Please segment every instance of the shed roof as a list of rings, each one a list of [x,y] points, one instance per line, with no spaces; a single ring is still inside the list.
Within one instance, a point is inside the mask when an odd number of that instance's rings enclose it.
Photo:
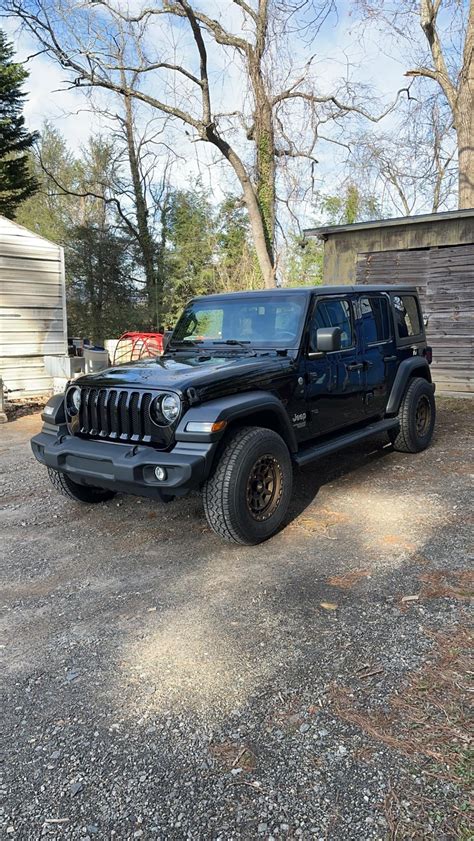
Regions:
[[[57,248],[61,247],[58,244],[27,228],[17,222],[6,217],[0,214],[0,237],[11,236],[21,237],[29,240],[30,241],[35,240]]]
[[[315,228],[306,229],[303,234],[307,237],[317,237],[324,239],[342,233],[350,233],[362,230],[366,230],[400,226],[416,225],[422,223],[435,223],[466,218],[472,218],[474,223],[474,208],[470,208],[460,210],[450,211],[412,216],[400,217],[341,225],[324,226]]]

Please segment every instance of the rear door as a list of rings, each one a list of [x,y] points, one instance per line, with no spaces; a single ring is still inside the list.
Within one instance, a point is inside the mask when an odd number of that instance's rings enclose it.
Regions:
[[[359,295],[357,304],[358,316],[358,326],[362,351],[365,412],[368,416],[380,415],[384,413],[397,368],[396,344],[389,296],[383,293],[368,293]]]
[[[335,296],[319,297],[315,300],[309,326],[309,338],[305,364],[306,368],[306,396],[309,420],[309,431],[311,435],[325,434],[357,422],[365,417],[363,363],[357,338],[355,314],[351,296]],[[341,350],[328,353],[317,353],[316,336],[319,327],[341,327]]]

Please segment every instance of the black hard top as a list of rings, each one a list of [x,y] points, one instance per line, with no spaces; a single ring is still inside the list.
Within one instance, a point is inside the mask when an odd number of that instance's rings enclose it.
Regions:
[[[409,292],[413,294],[417,294],[417,290],[415,286],[411,285],[388,285],[378,284],[362,285],[346,285],[334,286],[330,285],[320,286],[294,287],[277,287],[270,289],[246,290],[237,292],[212,294],[204,296],[197,296],[193,300],[207,299],[224,300],[240,296],[260,296],[271,297],[277,295],[311,295],[316,293],[319,295],[338,295],[352,293],[369,293],[371,292],[396,294],[402,292]]]

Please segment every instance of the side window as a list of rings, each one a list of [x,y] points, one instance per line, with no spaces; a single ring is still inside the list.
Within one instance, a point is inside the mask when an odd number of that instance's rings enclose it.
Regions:
[[[310,350],[317,351],[317,330],[326,327],[341,327],[341,349],[352,347],[354,343],[353,334],[351,307],[349,300],[336,298],[332,299],[329,298],[318,302],[312,318],[310,329]]]
[[[408,295],[396,295],[392,297],[393,307],[399,338],[406,338],[412,336],[419,335],[422,331],[417,300],[414,296]]]
[[[363,333],[365,341],[367,344],[387,341],[391,336],[390,319],[388,300],[384,297],[378,296],[360,297],[360,305]]]

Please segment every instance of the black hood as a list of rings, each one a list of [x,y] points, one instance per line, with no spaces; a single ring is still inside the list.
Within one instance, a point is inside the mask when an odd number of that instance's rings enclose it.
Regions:
[[[240,354],[206,355],[205,350],[142,360],[103,370],[94,374],[87,374],[76,380],[78,385],[89,385],[95,387],[171,390],[183,394],[190,388],[194,389],[196,400],[207,400],[214,396],[223,396],[230,393],[256,388],[263,389],[270,385],[275,386],[275,379],[285,379],[291,372],[295,363],[293,358],[274,353]]]

